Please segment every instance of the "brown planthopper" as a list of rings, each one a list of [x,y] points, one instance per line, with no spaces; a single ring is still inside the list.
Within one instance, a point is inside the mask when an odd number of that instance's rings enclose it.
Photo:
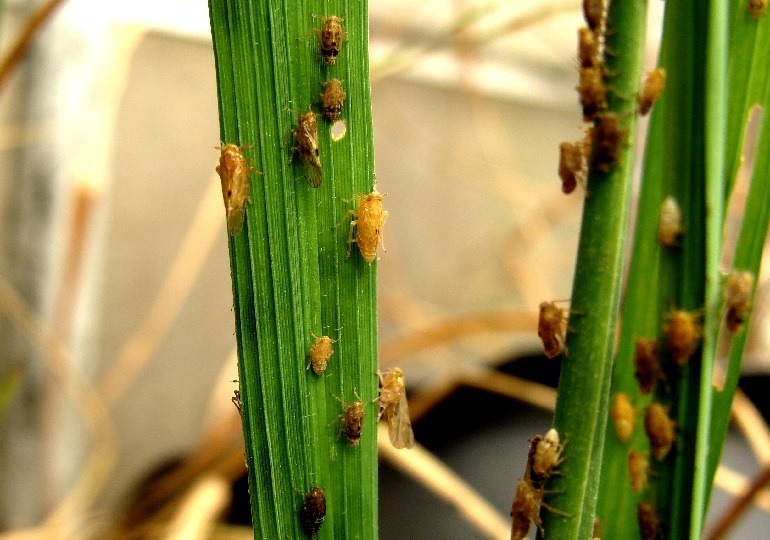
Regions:
[[[242,150],[246,148],[242,147],[229,143],[217,148],[221,151],[218,165],[215,169],[220,178],[224,203],[226,211],[228,233],[234,236],[238,235],[242,229],[244,218],[245,207],[249,201],[249,195],[250,175],[254,170],[243,155]]]
[[[511,540],[521,540],[527,537],[532,522],[542,530],[542,523],[539,513],[543,495],[542,490],[535,487],[530,480],[525,478],[519,480],[511,509],[512,526],[511,535]]]
[[[348,211],[353,217],[350,224],[349,235],[347,242],[348,246],[346,258],[350,256],[351,246],[355,243],[365,261],[370,264],[376,259],[378,245],[382,243],[383,228],[389,213],[382,209],[382,198],[387,194],[381,194],[375,190],[367,195],[358,194],[356,198],[358,209]]]
[[[312,368],[313,372],[319,376],[325,372],[329,361],[334,352],[332,345],[336,341],[327,336],[317,337],[313,335],[316,339],[315,343],[310,347],[309,354],[309,362],[307,368],[308,369]]]
[[[756,19],[765,14],[767,10],[768,4],[768,0],[749,0],[748,4],[749,14]]]
[[[342,421],[341,428],[341,432],[344,433],[349,444],[354,447],[359,445],[365,416],[365,410],[363,404],[360,400],[360,396],[356,395],[357,400],[349,404],[345,403],[341,398],[334,396],[337,400],[341,402],[345,410],[339,417]]]
[[[751,308],[751,296],[754,282],[754,278],[753,274],[747,271],[733,271],[728,278],[724,290],[726,314],[725,318],[728,329],[732,332],[736,332],[745,321]]]
[[[663,330],[667,340],[668,348],[673,358],[679,366],[683,366],[698,347],[702,338],[702,332],[699,313],[676,309],[671,311],[666,315],[667,322],[664,326]]]
[[[603,25],[606,14],[606,0],[583,0],[583,12],[585,20],[591,30],[596,31],[600,30]]]
[[[639,526],[641,540],[658,540],[660,537],[660,526],[658,517],[653,507],[647,501],[642,501],[637,506],[637,518]]]
[[[405,448],[412,448],[414,444],[414,436],[409,415],[404,375],[400,368],[395,368],[384,373],[377,372],[380,384],[379,399],[380,408],[379,417],[385,416],[388,427],[389,438],[393,446],[398,449]]]
[[[594,130],[595,132],[592,151],[592,158],[594,167],[599,171],[605,173],[609,172],[611,168],[619,162],[622,149],[629,131],[621,127],[619,119],[614,113],[606,112],[598,116],[598,122]]]
[[[326,64],[331,65],[335,64],[336,60],[341,48],[342,43],[347,36],[342,23],[344,19],[336,16],[329,16],[331,17],[321,18],[323,24],[321,30],[316,30],[319,40],[319,51]]]
[[[645,430],[649,439],[653,457],[658,461],[663,461],[669,453],[676,439],[676,423],[668,415],[665,408],[660,403],[652,403],[645,409]]]
[[[555,302],[542,302],[539,307],[538,331],[538,335],[543,343],[545,355],[549,358],[553,358],[562,352],[566,338],[567,322],[567,316],[564,309],[558,307]]]
[[[666,77],[666,70],[662,68],[657,68],[648,74],[647,78],[638,96],[639,110],[640,115],[644,115],[648,114],[653,105],[664,89]]]
[[[590,121],[596,118],[600,112],[607,108],[607,89],[603,81],[603,68],[600,66],[592,67],[581,67],[579,73],[579,83],[576,89],[578,92],[583,111],[583,116],[585,121]]]
[[[293,132],[293,138],[296,145],[291,149],[298,153],[300,159],[305,165],[305,172],[308,182],[312,187],[316,188],[321,185],[322,177],[322,171],[318,141],[317,116],[311,111],[299,114],[297,128]]]
[[[323,115],[329,122],[333,122],[339,119],[346,96],[341,80],[337,78],[333,78],[324,83],[324,92],[320,94],[322,111]]]
[[[655,340],[644,338],[638,338],[635,343],[635,353],[634,358],[635,372],[635,376],[638,382],[640,390],[643,394],[648,394],[655,388],[660,369],[660,365],[658,355],[658,347]]]
[[[558,168],[558,172],[562,182],[562,189],[563,193],[568,194],[572,193],[579,183],[585,183],[587,165],[582,142],[572,143],[563,141],[560,145],[560,156]]]
[[[581,67],[586,68],[597,67],[601,65],[600,41],[595,32],[585,27],[581,27],[578,31],[578,60]]]
[[[305,498],[299,513],[301,526],[308,536],[313,536],[318,533],[323,523],[326,513],[326,500],[324,490],[318,487],[313,487],[309,492],[305,494]]]

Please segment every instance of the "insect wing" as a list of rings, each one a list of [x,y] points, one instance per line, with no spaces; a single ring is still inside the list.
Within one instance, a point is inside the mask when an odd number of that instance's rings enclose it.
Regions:
[[[245,214],[245,207],[233,208],[229,206],[227,210],[227,225],[229,233],[233,236],[237,236],[241,231],[243,226]]]
[[[402,392],[397,403],[390,408],[386,410],[386,416],[390,440],[393,446],[398,449],[407,448],[412,448],[414,445],[414,436],[408,410],[408,404],[406,392]]]
[[[322,176],[321,169],[320,160],[317,156],[304,163],[305,175],[311,187],[316,188],[320,186],[322,181]]]

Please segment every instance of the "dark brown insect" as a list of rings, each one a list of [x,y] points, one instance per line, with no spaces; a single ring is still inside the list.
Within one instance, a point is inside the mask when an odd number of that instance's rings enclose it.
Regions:
[[[595,516],[593,520],[592,539],[601,539],[603,526],[599,518]]]
[[[639,112],[642,116],[648,114],[653,105],[664,89],[666,77],[666,70],[662,68],[657,68],[649,73],[644,85],[641,90],[638,97],[639,107]]]
[[[218,148],[221,152],[219,164],[215,169],[220,178],[222,191],[226,212],[228,232],[234,236],[238,235],[242,229],[246,204],[249,202],[249,178],[254,169],[248,163],[242,152],[244,148],[231,143]]]
[[[756,19],[766,13],[768,4],[768,0],[749,0],[748,6],[749,12],[752,17]]]
[[[542,490],[536,488],[529,479],[524,478],[519,480],[512,505],[511,512],[512,521],[511,540],[521,540],[527,537],[532,520],[542,533],[542,523],[539,513],[543,495]]]
[[[531,459],[531,472],[534,478],[545,479],[562,463],[563,459],[561,456],[564,446],[560,441],[558,432],[554,428],[550,428],[544,437],[537,436],[538,440],[535,446],[534,453]]]
[[[312,187],[316,188],[321,185],[322,177],[322,172],[318,142],[317,118],[315,113],[308,111],[309,112],[299,114],[297,128],[293,133],[293,137],[295,144],[292,150],[297,152],[301,160],[305,165],[306,175],[309,183]]]
[[[638,382],[640,390],[643,394],[648,394],[655,388],[660,368],[657,343],[653,340],[645,338],[637,338],[635,345],[635,353],[634,358],[635,372],[635,376]]]
[[[567,317],[564,309],[559,308],[555,302],[541,302],[538,325],[538,335],[543,343],[545,355],[549,358],[557,356],[563,350],[566,337],[567,323]]]
[[[358,210],[349,210],[349,214],[353,215],[350,225],[346,258],[350,256],[352,244],[355,243],[365,261],[370,264],[376,259],[378,245],[382,244],[385,251],[382,239],[384,225],[389,213],[382,209],[382,198],[387,194],[381,194],[375,190],[367,195],[358,194],[356,198],[358,205]]]
[[[606,0],[583,0],[583,11],[586,22],[591,30],[596,31],[600,29],[603,25],[606,12]]]
[[[633,491],[636,493],[640,493],[647,487],[648,479],[649,461],[647,455],[641,452],[635,451],[630,451],[628,454],[628,468],[631,486]]]
[[[341,398],[336,398],[343,404],[345,411],[339,417],[342,421],[341,430],[344,434],[349,444],[354,447],[359,445],[365,416],[365,410],[363,404],[357,396],[357,401],[350,404],[345,403]]]
[[[303,530],[310,536],[317,534],[322,526],[326,513],[326,502],[324,490],[318,487],[313,487],[309,492],[305,494],[305,499],[300,509],[300,520]]]
[[[750,272],[744,271],[733,271],[730,275],[725,286],[724,297],[725,295],[726,321],[728,329],[732,332],[736,332],[746,319],[751,308],[751,297],[754,281],[754,276]]]
[[[583,111],[583,116],[585,121],[592,121],[597,117],[599,113],[607,108],[607,103],[606,99],[607,91],[603,81],[603,69],[599,66],[593,67],[580,67],[579,85],[575,88],[578,92]]]
[[[616,164],[619,162],[621,151],[627,137],[628,131],[622,128],[617,116],[613,113],[604,113],[599,116],[599,120],[595,128],[595,134],[593,144],[593,165],[598,171],[606,173]]]
[[[585,27],[581,27],[578,31],[578,57],[579,63],[582,68],[586,68],[597,67],[601,65],[601,61],[600,42],[595,32]]]
[[[378,373],[380,383],[379,400],[380,408],[379,417],[385,416],[387,422],[390,441],[395,448],[412,448],[414,444],[414,436],[409,415],[404,376],[401,368],[395,368],[384,373]]]
[[[618,391],[613,398],[610,414],[616,435],[620,442],[627,443],[632,436],[635,422],[635,410],[627,394]]]
[[[308,369],[312,367],[314,373],[319,376],[325,372],[329,361],[334,352],[332,345],[336,341],[327,336],[323,336],[321,337],[317,337],[315,342],[311,347],[309,353],[309,363],[307,367]]]
[[[673,197],[669,196],[662,202],[658,228],[658,240],[661,245],[665,247],[672,247],[676,246],[679,238],[683,233],[682,218],[682,213],[678,202]]]
[[[242,403],[240,391],[236,389],[235,391],[234,389],[234,394],[231,400],[235,406],[238,411],[239,414],[242,415],[242,411],[243,403]]]
[[[322,110],[324,116],[328,121],[333,122],[339,119],[346,95],[340,79],[333,78],[324,83],[324,92],[320,94]]]
[[[344,19],[335,16],[331,16],[326,18],[322,18],[323,25],[320,30],[316,30],[319,40],[319,51],[327,65],[334,65],[339,54],[342,42],[347,38],[346,33],[341,23]]]
[[[651,505],[648,502],[644,501],[638,504],[637,509],[637,517],[640,530],[640,535],[642,540],[657,540],[660,536],[660,525],[655,511]]]
[[[527,461],[524,478],[530,480],[536,489],[542,489],[545,478],[544,476],[539,476],[533,472],[533,466],[538,449],[538,447],[543,440],[543,435],[534,435],[529,441],[529,447]]]
[[[645,430],[649,439],[651,447],[652,455],[657,461],[663,461],[669,453],[676,439],[676,423],[668,415],[665,408],[660,403],[652,403],[646,408],[645,415]]]
[[[562,189],[563,193],[568,194],[572,193],[579,183],[583,183],[587,172],[582,143],[576,143],[564,142],[560,144],[560,157],[558,171],[560,177],[562,181]]]
[[[700,315],[695,312],[690,312],[683,310],[671,310],[667,316],[667,324],[665,324],[663,329],[667,339],[668,348],[673,358],[679,366],[683,366],[698,347],[702,338],[702,329],[699,321]]]

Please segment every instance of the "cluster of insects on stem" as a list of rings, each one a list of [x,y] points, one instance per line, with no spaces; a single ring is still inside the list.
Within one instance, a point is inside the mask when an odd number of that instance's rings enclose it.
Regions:
[[[541,508],[566,516],[567,514],[555,509],[543,501],[545,493],[544,484],[548,477],[556,473],[556,470],[563,460],[562,454],[564,446],[557,431],[553,427],[544,435],[535,435],[529,442],[529,450],[524,477],[519,479],[512,504],[511,513],[512,522],[511,535],[511,540],[520,540],[526,538],[532,522],[536,525],[544,536],[542,521],[539,515]]]
[[[577,59],[578,63],[578,83],[576,87],[585,123],[583,139],[576,142],[562,142],[559,147],[558,173],[562,183],[562,191],[566,194],[572,193],[578,185],[586,186],[590,167],[601,173],[608,173],[618,162],[629,133],[621,124],[621,118],[615,113],[608,111],[608,96],[611,89],[605,82],[613,74],[606,68],[605,57],[608,53],[605,43],[608,25],[607,0],[583,0],[583,12],[586,26],[578,29]],[[648,75],[637,96],[639,114],[646,115],[662,91],[665,83],[666,71],[658,67]]]

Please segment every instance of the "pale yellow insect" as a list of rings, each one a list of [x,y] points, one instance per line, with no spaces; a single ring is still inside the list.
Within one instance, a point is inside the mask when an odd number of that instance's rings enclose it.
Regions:
[[[333,78],[324,83],[324,92],[320,94],[322,110],[324,116],[328,121],[333,122],[339,119],[346,95],[340,79]]]
[[[673,197],[669,196],[662,202],[658,228],[658,240],[661,245],[665,247],[671,247],[676,246],[678,239],[683,234],[682,217],[682,213],[678,202]]]
[[[638,97],[639,107],[639,112],[642,116],[648,114],[653,105],[664,89],[666,77],[666,70],[662,68],[657,68],[649,73],[644,85],[641,90]]]
[[[382,198],[387,194],[381,194],[375,190],[367,195],[357,195],[356,200],[358,204],[358,210],[348,210],[353,217],[350,224],[349,235],[347,242],[348,246],[346,258],[350,256],[352,243],[356,243],[361,254],[365,261],[370,264],[376,259],[378,244],[382,244],[382,249],[386,251],[382,238],[384,225],[389,213],[382,209]]]
[[[627,443],[632,436],[635,422],[635,410],[627,394],[622,392],[618,392],[614,395],[610,413],[616,435],[620,442]]]
[[[297,129],[293,131],[293,137],[296,144],[292,150],[297,152],[301,160],[305,165],[305,170],[309,184],[315,188],[321,186],[322,176],[322,171],[318,141],[317,118],[315,113],[308,111],[309,112],[299,114]]]
[[[380,408],[379,417],[385,416],[387,422],[390,441],[395,448],[412,448],[414,444],[414,436],[409,415],[404,375],[400,368],[395,368],[384,373],[377,372],[380,384],[379,399]]]
[[[728,328],[731,332],[735,332],[743,323],[747,317],[751,307],[751,297],[754,281],[754,276],[750,272],[744,271],[734,271],[730,275],[725,286],[724,294],[725,298],[726,318],[726,323]]]
[[[316,337],[316,341],[311,347],[309,353],[309,363],[307,367],[308,369],[312,367],[314,373],[319,376],[325,372],[329,361],[334,352],[332,344],[337,342],[328,336],[322,336],[320,337],[312,336]]]
[[[532,457],[531,470],[539,479],[543,479],[547,477],[562,463],[563,459],[561,455],[565,446],[561,443],[558,431],[551,427],[542,439],[538,441]]]
[[[628,454],[628,468],[631,486],[633,491],[637,493],[641,493],[646,488],[648,481],[649,459],[645,453],[636,451],[630,451]]]
[[[652,403],[647,408],[645,412],[645,430],[648,436],[650,443],[653,457],[658,461],[663,461],[669,453],[676,439],[676,423],[668,415],[665,408],[660,403]]]
[[[226,213],[228,232],[234,236],[238,235],[242,229],[246,204],[249,202],[249,181],[250,175],[254,170],[243,155],[242,150],[246,147],[240,147],[234,144],[230,143],[218,148],[221,152],[219,163],[216,169],[221,181],[222,191]]]

